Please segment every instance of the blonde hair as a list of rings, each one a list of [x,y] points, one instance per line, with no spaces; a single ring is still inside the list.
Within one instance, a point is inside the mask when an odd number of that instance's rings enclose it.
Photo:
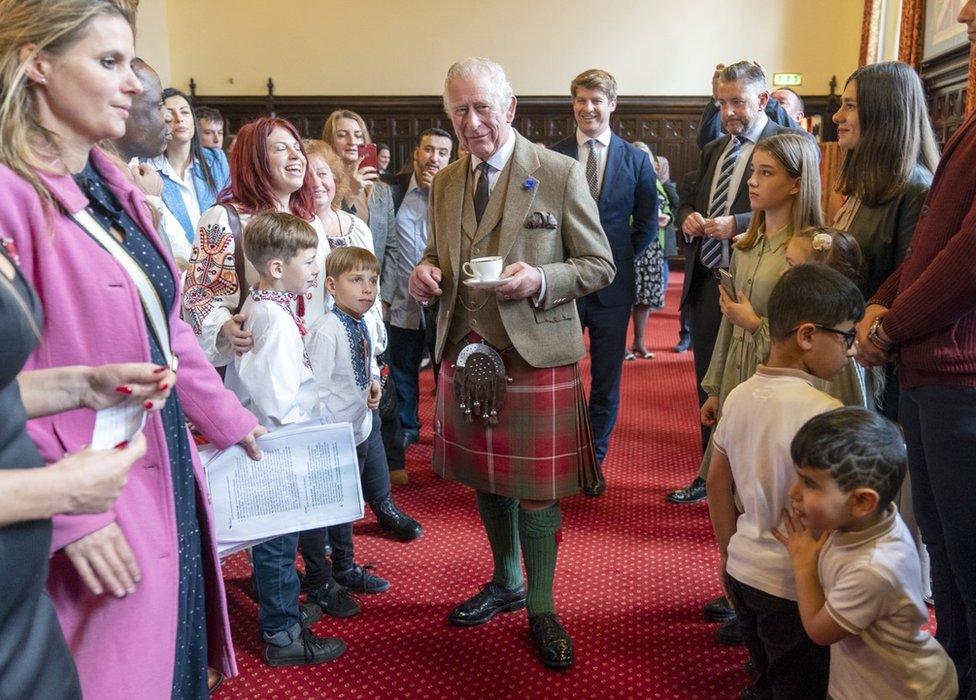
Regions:
[[[349,110],[340,109],[332,112],[327,118],[323,126],[321,139],[331,146],[334,144],[336,132],[336,124],[339,119],[351,119],[356,121],[363,133],[364,142],[368,144],[372,143],[369,131],[363,118],[356,112]]]
[[[572,80],[570,88],[571,96],[575,99],[577,89],[581,87],[591,90],[598,90],[603,92],[608,102],[612,102],[616,99],[618,92],[617,83],[613,76],[609,73],[601,69],[589,69],[578,75]]]
[[[766,153],[776,160],[786,171],[790,178],[799,178],[798,192],[792,201],[791,212],[790,231],[795,232],[810,227],[821,227],[823,223],[821,208],[821,186],[819,170],[819,149],[811,137],[801,132],[788,132],[773,135],[757,143],[754,150]],[[739,250],[748,250],[755,246],[765,225],[765,211],[753,211],[748,230],[734,247]]]
[[[332,172],[335,183],[335,193],[331,204],[332,210],[339,210],[342,202],[346,199],[350,191],[349,179],[343,162],[331,145],[322,140],[314,139],[306,139],[304,142],[307,155],[309,159],[313,156],[321,157],[326,163]]]
[[[280,259],[287,263],[303,250],[317,249],[318,237],[314,228],[308,222],[293,214],[285,212],[268,212],[254,215],[243,228],[244,253],[246,257],[262,275],[264,266],[273,259]]]
[[[124,0],[3,0],[0,4],[0,162],[28,182],[46,204],[51,202],[50,195],[37,174],[37,169],[52,171],[52,163],[59,155],[58,136],[44,128],[38,120],[36,101],[27,78],[27,68],[41,51],[56,55],[64,51],[82,38],[94,18],[104,14],[121,16],[131,27],[134,21],[131,2]],[[21,60],[20,51],[30,43],[35,46],[25,59]]]
[[[365,270],[378,273],[378,263],[374,254],[367,249],[355,246],[342,246],[330,252],[326,259],[325,265],[326,276],[335,279],[347,272]]]

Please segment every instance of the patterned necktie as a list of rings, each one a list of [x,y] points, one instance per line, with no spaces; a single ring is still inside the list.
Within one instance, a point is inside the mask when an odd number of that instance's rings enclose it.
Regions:
[[[741,151],[742,141],[738,136],[732,136],[731,145],[723,160],[710,202],[707,219],[726,215],[728,210],[728,195],[733,173],[735,169]],[[700,258],[703,265],[709,268],[714,268],[720,265],[728,242],[705,237],[702,242],[700,249]]]
[[[474,194],[474,205],[476,221],[479,225],[487,206],[489,198],[489,174],[492,167],[487,162],[483,162],[478,165],[479,175]]]
[[[601,144],[595,139],[589,139],[587,143],[589,147],[589,151],[585,168],[585,172],[587,181],[591,194],[595,201],[599,202],[599,182],[598,184],[599,156],[597,150]]]

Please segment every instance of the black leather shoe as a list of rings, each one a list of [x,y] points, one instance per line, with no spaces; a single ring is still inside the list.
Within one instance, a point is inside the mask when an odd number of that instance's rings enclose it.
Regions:
[[[755,685],[750,685],[742,690],[741,695],[741,700],[761,700],[762,695]]]
[[[705,482],[701,477],[696,477],[688,487],[671,491],[666,496],[666,500],[673,503],[682,504],[690,504],[700,502],[706,498],[706,489]]]
[[[448,621],[452,624],[458,626],[476,626],[487,622],[498,613],[515,611],[526,607],[526,587],[522,585],[514,589],[506,589],[490,581],[483,587],[479,593],[454,608],[449,615]]]
[[[586,496],[594,497],[598,497],[602,495],[606,492],[606,484],[605,480],[601,480],[596,484],[592,486],[585,486],[582,490]]]
[[[331,617],[344,618],[355,616],[362,611],[362,607],[358,600],[348,592],[346,588],[332,579],[313,591],[309,592],[309,600],[313,602]]]
[[[733,610],[724,596],[721,596],[705,604],[702,611],[704,619],[711,622],[726,622],[736,619],[735,611]]]
[[[748,675],[754,678],[758,678],[759,674],[759,669],[754,660],[750,657],[748,658],[743,670]]]
[[[566,668],[572,666],[574,662],[574,654],[572,640],[554,612],[529,617],[530,629],[530,634],[538,656],[541,662],[549,668]]]
[[[673,352],[679,354],[685,352],[690,349],[691,345],[691,338],[684,338],[679,341],[673,348]]]
[[[265,651],[265,659],[268,664],[274,667],[317,664],[334,660],[340,657],[346,649],[346,644],[338,638],[328,638],[318,637],[309,631],[303,629],[298,639],[286,646],[277,646],[270,644],[266,644]]]
[[[406,450],[412,444],[419,442],[419,434],[412,431],[403,431],[400,437],[400,445],[403,450]]]
[[[369,504],[381,527],[394,533],[398,539],[405,541],[415,540],[423,534],[423,529],[419,523],[399,509],[392,499],[392,494],[382,499]]]
[[[323,613],[322,609],[315,603],[306,603],[300,605],[300,624],[303,630],[309,628],[317,622],[322,617]]]
[[[734,619],[722,625],[716,632],[716,640],[721,644],[727,646],[744,646],[744,641],[737,620]]]

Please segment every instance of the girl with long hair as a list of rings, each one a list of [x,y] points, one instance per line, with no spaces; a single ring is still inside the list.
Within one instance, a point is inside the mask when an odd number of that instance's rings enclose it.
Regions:
[[[773,135],[759,142],[755,147],[748,185],[753,214],[748,230],[734,246],[730,267],[736,298],[729,295],[720,284],[719,291],[723,316],[709,368],[701,385],[709,397],[701,408],[701,423],[712,427],[717,422],[722,404],[730,391],[751,376],[768,355],[770,347],[768,320],[765,316],[768,299],[786,264],[786,247],[795,232],[822,225],[820,201],[819,151],[815,142],[805,133],[792,132]],[[710,442],[703,461],[703,471],[710,460],[712,447]]]

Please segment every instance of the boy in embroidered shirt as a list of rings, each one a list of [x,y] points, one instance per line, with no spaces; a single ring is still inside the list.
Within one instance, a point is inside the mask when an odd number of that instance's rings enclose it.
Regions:
[[[786,547],[793,561],[800,616],[807,634],[817,644],[830,645],[829,697],[839,700],[867,698],[945,700],[957,697],[958,685],[953,663],[939,643],[920,627],[929,618],[923,600],[921,567],[917,546],[892,501],[902,484],[907,464],[906,446],[897,426],[878,414],[859,408],[842,408],[813,418],[801,428],[790,445],[797,479],[790,491],[793,512],[784,511],[785,532],[772,532]]]
[[[302,339],[306,332],[303,320],[294,313],[293,302],[316,282],[318,272],[315,262],[317,236],[310,224],[291,214],[274,212],[255,215],[243,230],[244,253],[261,275],[258,284],[251,289],[242,311],[247,317],[244,327],[252,333],[253,350],[237,357],[227,373],[226,383],[269,430],[311,419],[315,414],[314,387]],[[322,615],[317,606],[308,606],[303,610],[299,603],[299,582],[295,566],[299,533],[294,532],[252,547],[253,581],[258,600],[266,662],[273,666],[319,663],[339,658],[346,646],[340,639],[318,637],[305,628]]]
[[[326,422],[351,422],[354,431],[364,493],[373,491],[371,480],[388,479],[388,468],[380,434],[378,410],[381,392],[379,369],[372,351],[372,342],[363,317],[375,303],[378,281],[378,269],[375,255],[364,248],[350,246],[335,248],[326,259],[326,287],[335,302],[332,310],[312,323],[306,341],[306,347],[311,364],[319,414]],[[327,528],[331,549],[331,572],[324,558],[315,557],[314,567],[316,579],[333,580],[343,587],[367,594],[381,593],[389,589],[389,582],[354,562],[352,527],[350,523]],[[360,610],[354,599],[347,598],[345,604],[347,614],[343,614],[341,600],[337,603],[332,583],[318,587],[315,600],[331,615],[345,617],[356,614]]]
[[[767,362],[760,365],[753,376],[730,392],[713,436],[714,448],[707,484],[709,512],[720,553],[719,579],[737,614],[742,634],[758,672],[755,683],[744,691],[743,698],[825,698],[829,668],[829,651],[808,639],[800,619],[792,567],[788,554],[771,533],[779,522],[794,475],[788,447],[797,430],[811,417],[842,405],[817,387],[821,382],[839,374],[853,352],[854,326],[864,312],[864,299],[855,285],[840,273],[819,263],[790,268],[774,287],[767,304],[771,347]],[[742,507],[736,508],[735,495]]]

